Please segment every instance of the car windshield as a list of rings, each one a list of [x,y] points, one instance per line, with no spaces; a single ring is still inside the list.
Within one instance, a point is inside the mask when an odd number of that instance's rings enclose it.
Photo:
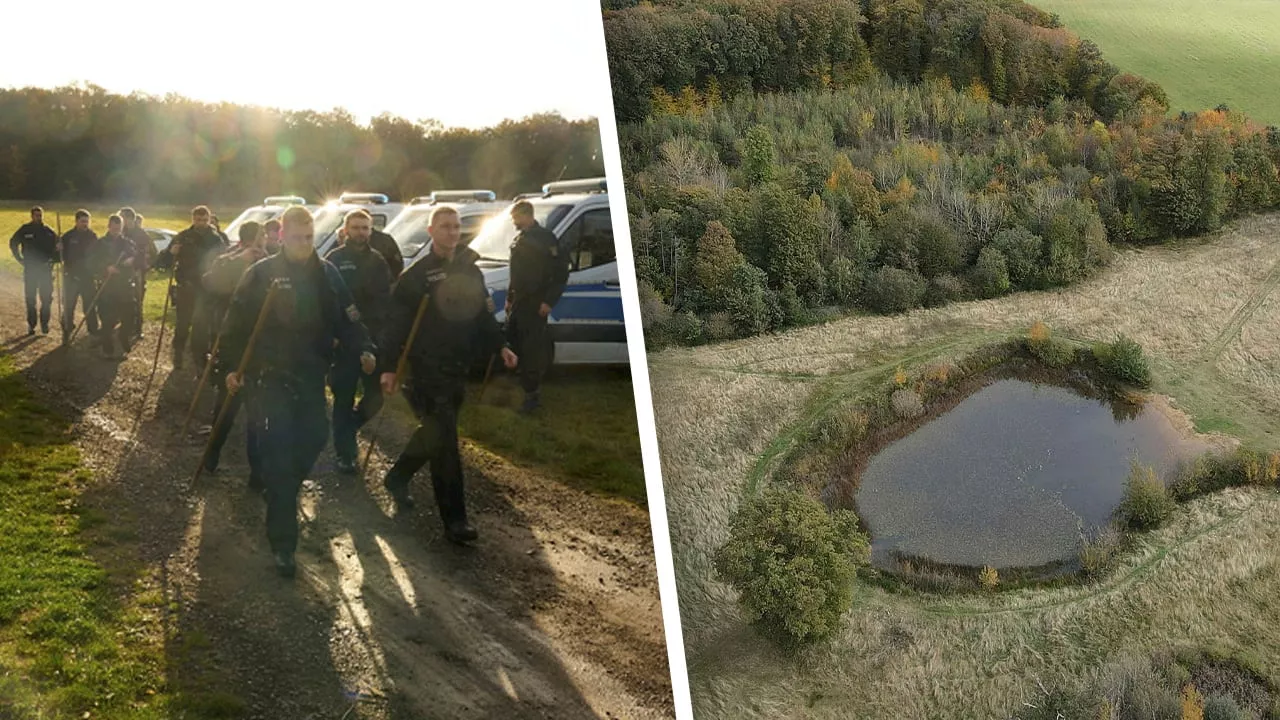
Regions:
[[[282,212],[282,208],[276,207],[265,207],[246,210],[229,225],[223,230],[235,241],[237,232],[240,226],[246,222],[252,221],[261,224],[276,217]]]
[[[517,232],[511,221],[509,211],[505,211],[486,221],[469,247],[480,255],[481,260],[509,263],[510,247],[516,236]],[[533,203],[535,219],[544,227],[551,228],[573,207],[567,204],[541,203]]]
[[[319,209],[314,215],[314,243],[317,248],[323,245],[324,241],[342,225],[345,217],[345,211],[336,206],[327,206]]]
[[[431,239],[428,230],[432,209],[428,207],[421,207],[407,210],[387,227],[386,232],[393,236],[400,248],[403,256],[407,258],[416,256]],[[486,220],[495,216],[499,211],[472,211],[460,210],[461,233],[460,242],[465,245],[476,236]]]

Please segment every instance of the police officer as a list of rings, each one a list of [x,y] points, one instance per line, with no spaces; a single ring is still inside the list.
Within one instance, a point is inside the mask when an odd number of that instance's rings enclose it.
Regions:
[[[142,228],[143,217],[130,207],[123,207],[118,212],[125,224],[124,234],[132,241],[137,251],[138,266],[135,270],[135,285],[137,293],[134,322],[135,340],[141,338],[143,325],[142,310],[145,297],[147,272],[155,262],[158,254],[151,238]]]
[[[138,253],[132,241],[123,234],[123,219],[118,215],[111,215],[108,220],[108,233],[98,240],[92,251],[90,262],[94,275],[103,286],[99,294],[98,307],[102,323],[99,335],[103,357],[119,360],[129,349],[135,315],[134,306],[136,299],[135,279]],[[118,332],[121,353],[116,353],[116,336]]]
[[[334,352],[362,347],[362,369],[371,373],[375,368],[374,351],[337,269],[317,256],[314,249],[314,226],[311,214],[303,207],[293,206],[282,215],[282,252],[252,266],[235,291],[221,342],[233,367],[244,354],[271,285],[277,289],[254,347],[252,361],[243,376],[235,372],[227,373],[226,386],[233,394],[244,388],[251,422],[260,430],[259,444],[267,505],[267,533],[278,573],[289,578],[295,574],[294,554],[298,540],[297,497],[302,483],[327,441],[325,380]]]
[[[403,257],[398,244],[392,236],[376,228],[371,228],[369,245],[383,257],[391,274],[392,281],[397,280],[402,272],[404,264]]]
[[[91,215],[87,210],[80,209],[75,212],[75,225],[63,235],[58,246],[58,252],[64,266],[62,336],[64,343],[68,341],[72,331],[76,326],[75,311],[78,301],[82,306],[87,315],[86,326],[90,335],[96,336],[99,331],[98,309],[90,307],[96,292],[90,261],[90,255],[99,239],[97,235],[90,227]]]
[[[397,388],[396,364],[407,339],[424,293],[429,302],[409,354],[411,375],[404,393],[421,423],[383,481],[402,513],[414,505],[408,491],[409,481],[424,464],[430,463],[432,482],[447,539],[457,544],[476,540],[477,532],[467,521],[463,479],[457,432],[458,412],[463,401],[467,372],[478,351],[486,357],[500,351],[507,368],[515,368],[518,356],[505,344],[501,328],[493,316],[493,307],[481,272],[475,263],[479,256],[467,247],[459,247],[461,228],[457,210],[446,206],[433,210],[428,230],[432,239],[427,255],[407,268],[393,289],[391,313],[381,346],[382,392],[390,394]]]
[[[21,226],[10,239],[10,248],[13,255],[23,267],[25,299],[29,330],[27,335],[34,335],[37,322],[37,294],[40,300],[39,321],[42,333],[47,334],[51,313],[53,277],[52,264],[58,260],[56,247],[59,239],[55,231],[43,223],[43,209],[37,206],[30,210],[31,221]]]
[[[338,269],[353,298],[362,321],[371,337],[380,337],[389,308],[392,280],[383,256],[369,246],[373,220],[367,210],[357,209],[347,213],[344,221],[345,243],[329,252],[325,258]],[[343,474],[356,472],[357,431],[379,412],[384,402],[378,377],[361,373],[359,358],[352,352],[338,354],[330,374],[330,383],[334,398],[333,413],[333,436],[337,467]],[[355,405],[357,384],[364,390],[359,405]]]
[[[215,336],[223,330],[222,324],[236,287],[249,267],[267,256],[264,247],[265,235],[262,226],[253,221],[247,221],[238,228],[239,243],[235,248],[217,259],[205,275],[205,287],[215,324],[211,328]],[[225,383],[217,382],[218,392],[213,412],[209,452],[206,459],[205,470],[212,473],[217,471],[221,452],[242,405],[243,396],[238,394],[229,397]],[[260,493],[265,487],[262,477],[262,467],[259,441],[260,429],[252,421],[246,427],[247,455],[250,467],[249,488]],[[226,373],[233,371],[238,358],[228,357],[221,343],[215,361],[216,377],[224,377]],[[221,424],[216,424],[219,412],[223,404],[230,401]]]
[[[183,351],[190,338],[190,352],[197,365],[203,365],[210,343],[208,313],[204,307],[204,293],[202,287],[202,276],[214,259],[228,248],[210,226],[211,213],[206,206],[198,206],[192,210],[192,225],[175,236],[166,255],[161,258],[157,265],[172,265],[174,269],[176,318],[172,346],[174,368],[183,368]]]
[[[548,338],[547,325],[548,317],[564,290],[568,278],[569,264],[567,253],[561,252],[557,237],[536,221],[532,204],[521,200],[513,206],[511,213],[512,222],[519,232],[511,247],[509,283],[505,305],[509,332],[522,359],[520,378],[526,396],[520,412],[531,413],[540,406],[539,386],[546,370]]]

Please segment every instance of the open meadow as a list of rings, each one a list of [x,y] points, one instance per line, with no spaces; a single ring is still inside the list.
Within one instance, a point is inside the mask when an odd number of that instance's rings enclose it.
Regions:
[[[1280,496],[1271,490],[1233,488],[1186,503],[1167,526],[1140,537],[1116,569],[1092,583],[944,596],[858,581],[853,604],[833,642],[787,657],[746,622],[733,589],[715,578],[711,557],[726,538],[729,518],[742,499],[772,483],[781,458],[836,403],[867,396],[891,384],[897,367],[911,371],[941,360],[952,360],[1044,321],[1059,336],[1102,342],[1122,332],[1140,342],[1150,362],[1154,391],[1190,417],[1197,431],[1227,435],[1254,449],[1276,450],[1280,427],[1280,214],[1248,218],[1208,238],[1161,247],[1119,250],[1112,266],[1093,279],[1053,292],[1031,292],[891,316],[854,317],[775,335],[650,354],[650,373],[695,714],[707,717],[1014,718],[1044,697],[1046,689],[1086,680],[1125,652],[1141,654],[1210,645],[1244,657],[1274,687],[1280,680],[1280,524]]]
[[[1210,3],[1182,0],[1163,2],[1159,0],[1037,0],[1033,5],[1059,15],[1065,27],[1081,37],[1095,42],[1108,60],[1127,72],[1132,72],[1159,83],[1168,94],[1171,111],[1199,111],[1223,104],[1246,113],[1264,126],[1280,124],[1280,96],[1266,90],[1280,73],[1280,4],[1267,0],[1221,0]]]

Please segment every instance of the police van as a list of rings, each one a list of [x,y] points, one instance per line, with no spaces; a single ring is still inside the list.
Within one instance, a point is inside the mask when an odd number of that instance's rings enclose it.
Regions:
[[[278,218],[287,208],[295,205],[306,206],[305,198],[298,196],[270,196],[265,198],[262,205],[248,208],[238,216],[223,230],[233,244],[238,242],[238,229],[246,222],[252,221],[263,224],[272,219]]]
[[[384,230],[396,240],[402,254],[406,268],[423,255],[431,237],[427,230],[432,212],[438,207],[447,206],[458,212],[461,229],[461,244],[468,244],[477,234],[484,223],[507,208],[511,203],[497,201],[495,193],[489,190],[452,190],[432,192],[429,196],[414,197],[408,205]]]
[[[314,223],[314,241],[316,250],[319,256],[323,257],[332,249],[338,245],[338,230],[343,226],[346,214],[354,209],[363,209],[371,214],[373,228],[384,229],[399,215],[406,206],[401,203],[391,203],[387,195],[379,193],[363,193],[343,192],[337,200],[331,200],[313,211]]]
[[[604,177],[547,183],[539,195],[521,198],[533,206],[535,219],[559,238],[561,248],[570,260],[570,274],[565,290],[549,316],[550,359],[557,364],[625,364],[629,361],[607,185]],[[478,265],[482,270],[496,306],[498,320],[505,320],[504,306],[509,277],[510,248],[517,234],[508,208],[486,222],[468,246],[480,255]]]

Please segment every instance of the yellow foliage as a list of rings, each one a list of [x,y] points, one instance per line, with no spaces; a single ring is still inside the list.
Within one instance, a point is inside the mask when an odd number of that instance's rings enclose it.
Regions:
[[[1114,707],[1109,699],[1104,699],[1099,706],[1097,714],[1097,720],[1113,720],[1114,712]]]
[[[680,114],[695,116],[701,114],[703,107],[702,101],[697,92],[692,86],[684,86],[677,100],[677,107]]]
[[[1267,484],[1273,485],[1280,481],[1280,453],[1271,453],[1268,458],[1265,476]]]
[[[939,363],[929,367],[925,373],[925,379],[930,382],[940,385],[944,384],[949,380],[950,366],[944,363]]]
[[[885,200],[887,204],[892,205],[906,204],[911,202],[916,193],[916,189],[910,179],[904,176],[896,185],[885,194]]]
[[[1050,336],[1050,332],[1048,326],[1041,321],[1037,321],[1031,327],[1029,335],[1029,339],[1034,343],[1041,343],[1048,340]]]
[[[997,587],[999,580],[998,571],[994,568],[990,566],[984,566],[979,573],[978,578],[980,583],[983,588],[989,591],[993,590]]]
[[[908,378],[907,374],[903,368],[900,365],[896,370],[894,377],[895,383],[898,387],[904,387]]]
[[[1260,484],[1263,478],[1264,468],[1258,458],[1254,456],[1250,456],[1244,463],[1244,470],[1247,482],[1250,484]]]
[[[654,115],[673,115],[678,113],[678,108],[676,100],[667,92],[662,87],[654,86],[652,93],[652,111]]]
[[[990,90],[978,79],[974,79],[967,89],[966,93],[972,99],[983,102],[990,102]]]
[[[1181,720],[1203,720],[1204,714],[1204,699],[1201,693],[1192,685],[1185,686],[1181,695]]]

